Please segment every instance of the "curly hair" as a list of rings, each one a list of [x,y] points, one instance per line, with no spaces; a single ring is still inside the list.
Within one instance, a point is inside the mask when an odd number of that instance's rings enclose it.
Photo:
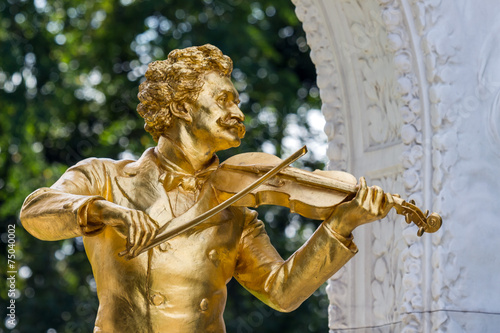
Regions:
[[[217,72],[222,76],[230,77],[233,65],[231,59],[223,54],[218,48],[210,44],[173,50],[169,54],[166,60],[149,63],[148,69],[145,74],[146,80],[139,87],[138,98],[140,102],[137,107],[137,111],[145,121],[144,129],[151,134],[157,143],[159,138],[172,124],[173,120],[171,109],[174,103],[181,104],[185,102],[195,103],[204,83],[203,76],[210,72]]]

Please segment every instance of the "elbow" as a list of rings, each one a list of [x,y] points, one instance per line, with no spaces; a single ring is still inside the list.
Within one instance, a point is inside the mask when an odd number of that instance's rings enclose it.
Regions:
[[[26,199],[20,211],[20,217],[19,215],[20,221],[25,230],[29,232],[31,234],[36,237],[32,232],[31,221],[29,210],[27,207],[27,201]]]
[[[267,305],[280,312],[287,313],[294,311],[307,299],[309,295],[305,295],[299,283],[294,283],[288,279],[288,275],[285,270],[281,269],[276,271],[275,274],[270,274],[264,285],[265,297],[261,298]]]
[[[38,229],[35,222],[36,219],[32,217],[28,210],[24,207],[21,209],[20,216],[20,220],[22,225],[27,232],[33,236],[41,240],[48,240]]]
[[[44,193],[40,190],[37,190],[29,196],[26,199],[21,209],[20,214],[20,220],[23,227],[27,232],[36,238],[43,240],[54,240],[50,237],[50,233],[45,232],[43,227],[44,223],[41,222],[43,214],[39,210],[38,205],[32,204],[36,201],[36,197],[35,193]]]
[[[295,310],[302,304],[303,300],[291,299],[281,297],[279,298],[273,298],[269,300],[268,305],[274,309],[278,311],[283,313],[287,313],[291,312]]]
[[[289,313],[297,309],[300,304],[298,305],[291,306],[285,307],[281,307],[277,309],[276,310],[283,313]]]
[[[34,237],[40,240],[45,241],[55,241],[69,238],[78,236],[79,235],[67,231],[57,223],[57,216],[42,216],[33,213],[28,210],[22,210],[20,214],[20,220],[22,225],[26,231]]]

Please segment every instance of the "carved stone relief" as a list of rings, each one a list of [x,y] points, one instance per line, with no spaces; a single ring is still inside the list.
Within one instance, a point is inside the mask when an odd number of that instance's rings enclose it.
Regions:
[[[456,3],[424,0],[419,1],[413,0],[410,5],[415,16],[415,23],[421,39],[422,47],[421,51],[424,61],[428,90],[429,110],[425,113],[430,115],[430,124],[426,126],[427,137],[424,143],[424,151],[432,151],[432,156],[427,160],[432,160],[432,183],[433,209],[440,211],[444,219],[450,216],[449,206],[441,204],[450,195],[443,185],[448,181],[454,166],[458,160],[457,149],[458,140],[456,122],[464,93],[460,91],[461,87],[457,85],[453,73],[459,72],[461,64],[458,42],[461,34],[460,28],[461,24],[454,22],[460,16],[457,10]],[[457,267],[450,247],[453,236],[450,229],[443,229],[432,237],[433,252],[430,278],[430,296],[425,305],[425,311],[433,311],[425,315],[426,329],[433,332],[459,329],[447,312],[443,311],[447,304],[456,303],[460,293],[452,292],[460,289],[459,284],[461,268]],[[444,267],[453,267],[451,274],[444,274]]]
[[[297,16],[303,23],[303,27],[307,34],[307,38],[309,45],[315,45],[311,50],[310,56],[313,62],[316,66],[317,76],[317,84],[320,90],[320,95],[322,102],[322,111],[326,119],[325,132],[329,140],[328,156],[332,156],[329,168],[333,170],[347,170],[347,157],[348,135],[345,125],[345,116],[342,103],[343,98],[342,93],[341,80],[335,58],[335,52],[328,37],[327,29],[324,25],[322,14],[325,9],[319,3],[314,0],[291,0],[296,6],[296,12]]]
[[[402,234],[407,225],[402,218],[392,211],[386,218],[379,223],[375,223],[371,226],[371,250],[370,257],[367,261],[373,264],[372,270],[371,289],[373,301],[372,305],[374,316],[376,321],[382,323],[396,323],[400,321],[399,306],[403,300],[403,275],[404,267],[401,267],[405,261],[400,260],[407,249],[406,244],[402,238],[397,236]],[[393,168],[385,171],[372,174],[367,174],[371,184],[377,185],[391,193],[403,193],[402,182],[402,172],[397,168]]]
[[[437,233],[418,238],[414,229],[398,219],[368,226],[354,235],[361,252],[338,274],[331,279],[327,289],[331,304],[329,325],[331,332],[358,332],[369,327],[369,332],[496,332],[500,323],[500,302],[491,294],[500,292],[496,277],[499,273],[500,261],[497,255],[500,207],[496,202],[500,192],[496,184],[500,176],[500,20],[498,1],[388,0],[359,1],[295,0],[298,16],[304,22],[313,21],[313,25],[304,25],[308,37],[315,36],[313,40],[307,39],[313,53],[328,52],[330,57],[316,57],[322,97],[329,98],[329,104],[322,109],[328,121],[325,129],[331,142],[328,154],[333,168],[341,167],[358,176],[362,174],[370,176],[369,182],[380,182],[384,188],[391,188],[392,181],[404,184],[401,195],[416,201],[418,206],[439,212],[445,222]],[[379,158],[392,155],[401,156],[401,160],[385,164]],[[395,114],[399,115],[398,123],[391,124],[388,118]],[[385,71],[391,71],[395,76],[391,78]],[[381,68],[386,68],[383,74],[376,71]]]
[[[392,144],[403,143],[401,175],[383,178],[387,189],[398,178],[405,186],[403,194],[420,204],[429,206],[433,199],[433,209],[438,211],[442,182],[453,162],[453,145],[452,116],[443,111],[450,102],[457,102],[446,91],[450,85],[446,80],[448,71],[452,70],[455,49],[448,43],[438,43],[451,34],[434,14],[441,1],[380,0],[376,2],[361,2],[345,0],[333,4],[322,0],[296,0],[297,15],[304,23],[313,60],[316,64],[322,97],[335,95],[336,115],[331,107],[324,107],[323,111],[328,122],[325,129],[331,141],[329,155],[333,166],[343,166],[352,172],[355,142],[360,136],[352,130],[353,98],[363,100],[354,105],[364,107],[365,113],[359,120],[363,121],[364,145],[365,151],[380,150]],[[405,332],[416,332],[429,329],[428,310],[442,308],[436,291],[448,283],[457,282],[458,275],[445,282],[440,270],[448,259],[443,240],[451,237],[450,233],[437,235],[424,241],[417,239],[413,229],[400,225],[401,230],[388,231],[390,237],[384,240],[380,224],[371,228],[371,233],[362,237],[372,253],[361,259],[366,263],[372,263],[373,273],[365,282],[356,276],[354,267],[349,266],[333,278],[328,288],[331,304],[330,328],[334,330],[348,327],[355,317],[357,322],[394,324],[402,323]],[[366,283],[371,287],[369,297],[373,306],[366,311],[374,314],[372,318],[367,314],[362,318],[351,309],[347,310],[354,297],[352,287],[355,279],[358,285]],[[329,54],[337,54],[329,61],[315,58],[316,50],[326,50],[329,37],[330,44],[338,47]],[[440,312],[432,323],[433,329],[445,328],[448,321],[446,314]],[[325,66],[332,66],[336,73],[342,68],[342,75],[331,78],[322,74],[326,70]],[[394,250],[397,258],[379,250],[383,247]],[[337,12],[337,19],[328,20],[327,12]],[[355,77],[359,89],[354,91],[351,76]],[[390,271],[393,275],[390,280],[381,278]],[[382,225],[398,226],[398,222],[391,221]],[[430,276],[421,275],[423,271],[432,272]],[[403,238],[394,239],[395,234]],[[436,287],[431,291],[430,284]],[[431,297],[421,296],[430,293]],[[339,138],[346,135],[348,139]]]
[[[492,28],[481,48],[480,55],[479,73],[478,78],[481,99],[487,99],[494,96],[487,114],[487,131],[490,142],[496,154],[500,155],[500,67],[498,61],[500,58],[500,15],[497,14],[496,23]],[[476,100],[471,100],[471,107],[478,104]]]
[[[368,169],[353,158],[371,151],[371,161],[382,160],[387,164],[379,163],[378,168],[389,168],[393,173],[380,173],[370,181],[384,183],[384,188],[393,190],[392,184],[398,179],[401,183],[403,172],[397,153],[386,148],[395,145],[402,146],[402,127],[404,113],[399,110],[406,104],[401,102],[401,96],[416,96],[418,90],[406,76],[397,80],[394,72],[411,70],[411,59],[402,52],[395,63],[392,54],[386,52],[401,46],[401,38],[393,34],[390,40],[378,4],[374,2],[361,5],[357,1],[345,0],[334,3],[310,1],[295,1],[298,16],[303,22],[311,50],[311,56],[317,67],[318,79],[322,98],[335,96],[335,108],[327,104],[322,107],[327,121],[325,129],[330,141],[329,155],[331,162],[330,167],[343,167],[350,171],[357,170],[363,175]],[[396,223],[394,215],[391,221],[366,229],[362,247],[379,248],[382,243],[394,251],[392,256],[386,256],[387,252],[367,255],[362,262],[373,267],[373,274],[356,274],[358,269],[350,265],[334,276],[327,289],[330,299],[330,329],[344,329],[354,322],[387,324],[388,320],[397,324],[396,297],[401,305],[403,273],[396,263],[406,243],[400,239],[394,240],[395,226],[402,228],[400,219]],[[362,312],[349,307],[348,302],[354,298],[353,284],[368,286],[371,304],[367,310]],[[390,12],[385,16],[392,22],[402,21],[396,12]],[[333,78],[326,74],[325,66],[330,66],[336,74]],[[391,278],[383,279],[383,273],[390,269],[394,273]],[[325,15],[333,6],[338,17]],[[328,48],[330,57],[317,57]],[[412,101],[412,109],[419,107],[412,97],[407,102]],[[329,27],[328,22],[335,22],[334,27]],[[360,137],[363,142],[359,144]]]
[[[374,2],[360,2],[352,0],[342,0],[340,4],[349,26],[352,40],[342,44],[343,50],[346,55],[346,59],[353,61],[353,71],[360,71],[354,74],[359,77],[360,92],[364,97],[364,103],[363,132],[358,135],[367,134],[363,137],[366,150],[378,149],[388,145],[399,143],[401,139],[401,116],[397,107],[398,90],[394,78],[394,63],[392,59],[392,54],[387,54],[386,49],[391,46],[387,40],[387,33],[379,11],[378,5]],[[397,20],[397,17],[391,18]]]
[[[330,159],[328,168],[332,170],[340,170],[344,171],[348,169],[348,143],[349,134],[346,127],[346,117],[343,103],[344,99],[336,57],[336,51],[332,46],[332,42],[329,38],[328,28],[325,24],[324,14],[326,9],[321,3],[314,0],[292,0],[296,7],[296,15],[302,23],[307,36],[308,43],[311,47],[311,58],[316,67],[317,77],[317,84],[320,90],[320,95],[322,102],[322,112],[326,119],[325,132],[329,141],[329,145],[327,153]],[[326,289],[330,300],[329,311],[329,328],[334,324],[338,327],[348,327],[348,313],[345,300],[349,298],[348,287],[348,270],[344,267],[331,279],[335,282],[329,284]]]

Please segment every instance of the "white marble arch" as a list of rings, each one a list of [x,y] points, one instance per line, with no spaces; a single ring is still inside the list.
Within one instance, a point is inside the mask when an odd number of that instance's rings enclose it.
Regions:
[[[496,332],[500,321],[500,273],[500,256],[495,255],[500,233],[500,205],[493,201],[499,197],[500,158],[500,49],[498,45],[500,32],[500,2],[493,0],[472,1],[460,0],[292,0],[306,33],[312,59],[316,66],[329,144],[330,168],[346,170],[357,176],[365,175],[370,182],[414,200],[422,207],[438,212],[444,217],[444,226],[438,233],[417,238],[415,226],[407,226],[401,217],[392,215],[387,219],[356,230],[355,236],[360,252],[348,265],[331,279],[327,288],[330,300],[329,329],[334,332]]]

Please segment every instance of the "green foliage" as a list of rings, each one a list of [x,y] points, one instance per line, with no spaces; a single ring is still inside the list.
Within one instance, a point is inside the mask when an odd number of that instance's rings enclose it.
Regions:
[[[233,80],[241,95],[241,107],[246,115],[247,137],[239,148],[219,154],[222,160],[236,153],[263,150],[286,156],[292,148],[284,143],[291,138],[298,142],[316,139],[307,121],[308,110],[319,106],[314,67],[310,61],[304,33],[289,0],[224,0],[182,1],[86,0],[45,1],[8,0],[0,3],[0,220],[1,242],[7,243],[7,224],[16,224],[16,260],[18,271],[16,312],[20,322],[11,332],[88,332],[92,330],[97,304],[94,280],[80,239],[51,242],[39,241],[25,232],[19,222],[18,215],[24,198],[35,189],[53,184],[67,167],[87,157],[121,158],[125,153],[137,156],[154,142],[143,129],[143,122],[136,112],[138,87],[149,61],[165,58],[172,49],[207,43],[216,45],[234,60]],[[281,314],[264,306],[232,280],[229,286],[229,297],[225,318],[229,332],[313,332],[326,330],[327,299],[322,289],[292,314]],[[268,222],[267,231],[278,250],[285,258],[299,247],[315,228],[315,224],[278,207],[259,208],[260,217]],[[310,157],[300,165],[313,169],[323,165]],[[7,265],[6,248],[2,246],[0,263],[2,273]],[[0,286],[1,300],[8,300],[6,286],[3,282]],[[6,308],[2,307],[0,318],[5,318]],[[292,129],[299,125],[300,133]]]

